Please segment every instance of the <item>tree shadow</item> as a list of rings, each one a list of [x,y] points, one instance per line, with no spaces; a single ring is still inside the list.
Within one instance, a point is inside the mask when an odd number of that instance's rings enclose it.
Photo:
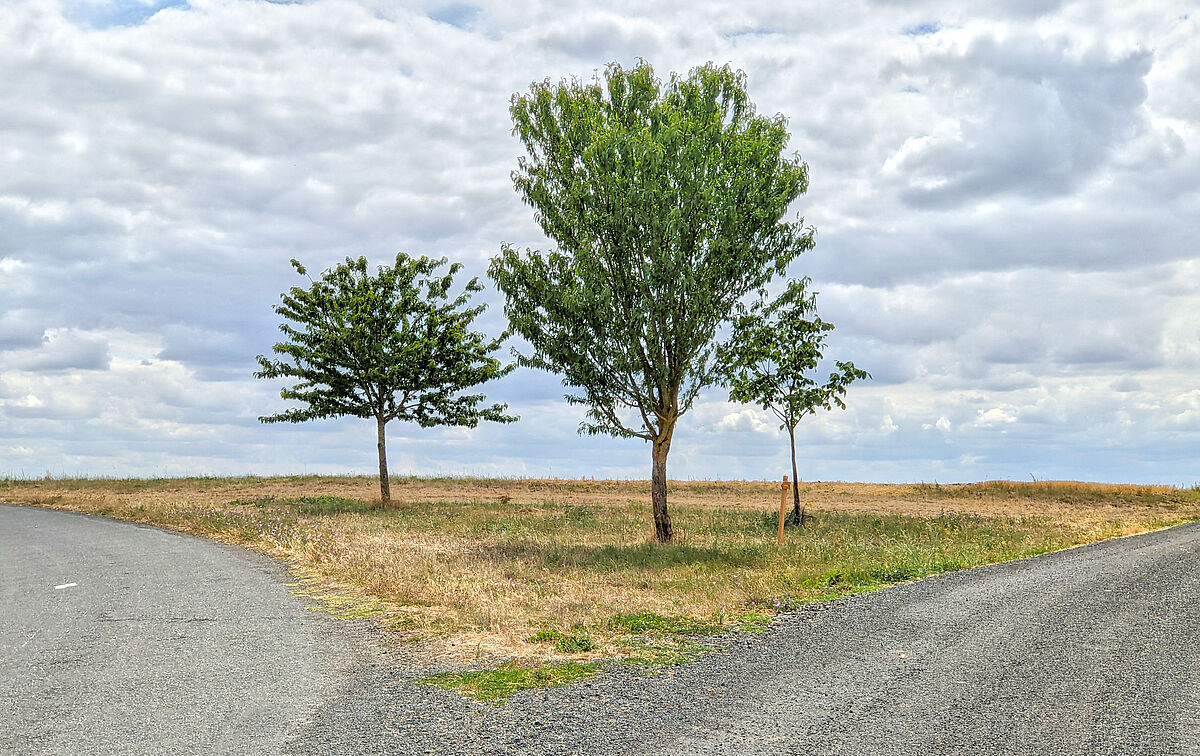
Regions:
[[[617,572],[630,569],[665,570],[681,566],[695,567],[744,569],[763,566],[771,557],[756,547],[717,548],[670,544],[664,545],[647,542],[643,544],[590,546],[582,545],[544,544],[533,542],[519,542],[506,544],[490,544],[482,547],[476,552],[485,558],[499,562],[516,558],[521,558],[550,569],[563,568],[575,568],[603,572]]]

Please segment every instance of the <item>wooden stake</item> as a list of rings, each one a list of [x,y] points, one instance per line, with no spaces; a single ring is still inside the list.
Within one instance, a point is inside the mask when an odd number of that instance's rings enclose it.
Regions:
[[[778,544],[782,546],[784,539],[784,524],[788,490],[789,490],[789,481],[788,476],[784,475],[782,484],[781,501],[779,510],[778,531]]]

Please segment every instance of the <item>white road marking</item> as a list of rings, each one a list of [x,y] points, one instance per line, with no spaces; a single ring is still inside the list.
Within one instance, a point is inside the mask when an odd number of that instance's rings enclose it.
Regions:
[[[76,587],[78,584],[74,582],[68,583],[54,586],[54,590],[58,590],[72,587]]]

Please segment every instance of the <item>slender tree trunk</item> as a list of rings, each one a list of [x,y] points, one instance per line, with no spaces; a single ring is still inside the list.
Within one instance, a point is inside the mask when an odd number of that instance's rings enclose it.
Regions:
[[[381,500],[381,507],[386,508],[390,507],[390,482],[388,472],[386,456],[385,426],[386,421],[381,414],[377,418],[377,438]]]
[[[656,540],[660,543],[668,543],[672,541],[673,534],[670,516],[667,507],[667,458],[671,442],[673,427],[665,430],[660,438],[653,440],[653,454],[651,491]]]
[[[793,502],[792,521],[798,526],[803,525],[803,515],[801,510],[799,489],[798,484],[799,481],[796,457],[795,434],[795,425],[788,427],[789,433],[792,469],[792,480]]]

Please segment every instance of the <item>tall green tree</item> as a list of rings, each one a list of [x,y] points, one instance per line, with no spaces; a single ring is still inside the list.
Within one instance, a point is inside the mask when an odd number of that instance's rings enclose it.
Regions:
[[[750,308],[740,305],[730,340],[719,349],[718,362],[723,381],[729,386],[731,400],[758,405],[776,416],[789,436],[793,481],[799,481],[796,455],[795,430],[801,419],[820,410],[845,409],[844,397],[848,386],[852,381],[870,378],[869,373],[854,366],[852,362],[836,362],[836,369],[824,383],[818,383],[812,373],[823,359],[826,335],[835,326],[820,319],[816,312],[815,293],[808,293],[808,279],[790,281],[786,289],[775,299],[769,300],[764,291]],[[793,522],[800,526],[804,520],[798,486],[793,484]]]
[[[385,427],[390,420],[414,421],[422,426],[476,426],[480,420],[508,423],[518,418],[505,414],[506,404],[482,405],[485,395],[462,393],[510,371],[515,365],[503,366],[493,355],[506,335],[494,340],[470,328],[486,304],[471,305],[472,295],[484,288],[474,277],[456,295],[451,291],[462,264],[454,263],[443,271],[446,261],[398,254],[392,266],[381,266],[372,274],[365,258],[349,259],[326,271],[307,288],[293,287],[273,309],[285,320],[279,327],[286,339],[272,347],[276,360],[259,355],[256,378],[295,378],[295,384],[281,390],[281,397],[304,405],[258,419],[264,423],[295,422],[349,415],[376,420],[381,500],[384,507],[390,505],[390,487],[387,467]],[[296,272],[307,277],[304,266],[292,259]]]
[[[813,244],[813,231],[800,220],[783,220],[793,201],[808,189],[808,167],[797,156],[784,154],[789,138],[783,116],[758,116],[747,96],[745,73],[709,64],[661,82],[645,61],[629,70],[613,63],[593,81],[541,82],[512,98],[511,115],[526,152],[513,175],[515,187],[556,249],[521,253],[506,244],[488,271],[506,298],[505,310],[513,327],[532,347],[518,363],[561,374],[568,401],[588,407],[580,432],[643,439],[652,445],[652,505],[657,540],[670,542],[673,532],[667,505],[667,460],[676,424],[704,387],[713,383],[717,332],[742,297],[767,282]]]

